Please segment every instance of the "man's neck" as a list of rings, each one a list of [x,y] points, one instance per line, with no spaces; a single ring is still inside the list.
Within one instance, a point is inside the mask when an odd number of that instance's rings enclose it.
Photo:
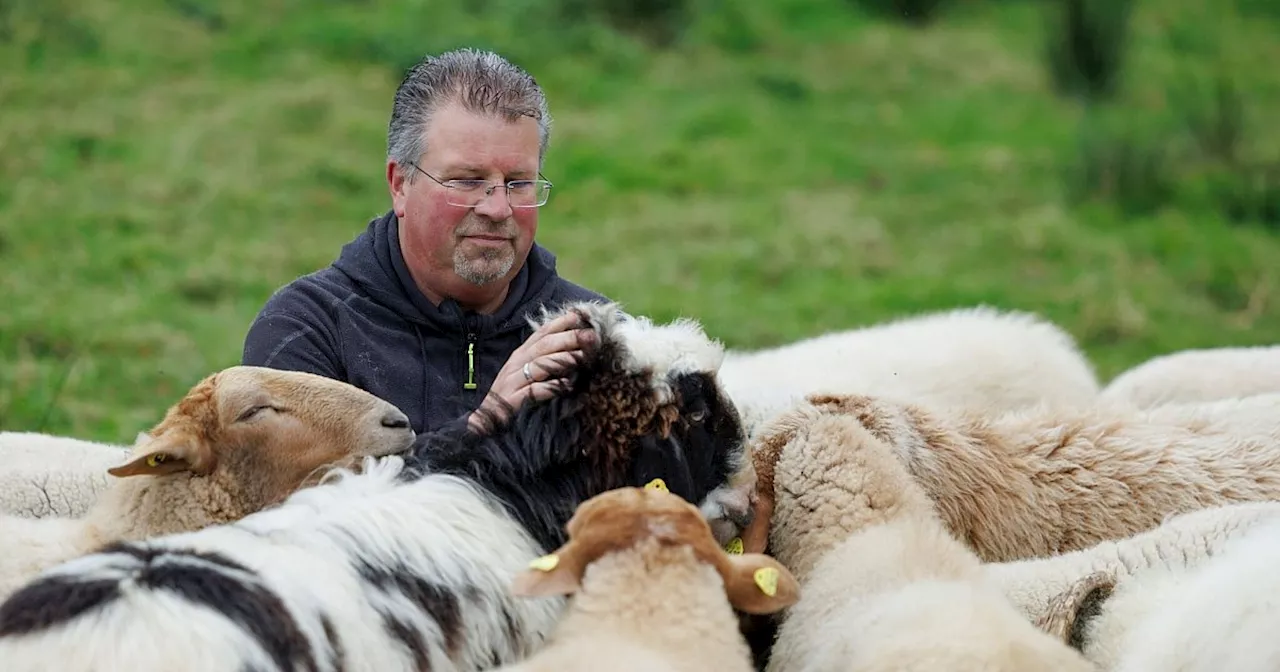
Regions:
[[[447,288],[448,293],[463,309],[482,314],[491,314],[497,311],[506,299],[511,284],[498,281],[488,286],[478,286],[460,280],[457,286]],[[434,289],[421,279],[416,276],[411,269],[410,274],[414,276],[414,283],[433,305],[439,306],[443,301],[446,295]]]

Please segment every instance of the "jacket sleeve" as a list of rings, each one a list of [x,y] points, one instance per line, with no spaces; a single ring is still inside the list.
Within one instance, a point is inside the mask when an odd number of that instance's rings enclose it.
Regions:
[[[325,338],[317,328],[291,315],[265,312],[257,317],[248,329],[244,342],[241,363],[245,365],[306,372],[346,381],[346,371],[337,354],[337,348]]]

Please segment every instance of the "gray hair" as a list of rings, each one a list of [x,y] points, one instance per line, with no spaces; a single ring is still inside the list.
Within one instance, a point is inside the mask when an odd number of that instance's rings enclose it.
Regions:
[[[427,56],[409,69],[396,91],[388,131],[388,158],[402,165],[416,160],[426,151],[425,130],[433,112],[448,103],[459,103],[469,111],[497,115],[512,123],[524,115],[537,120],[539,132],[539,167],[541,167],[549,141],[552,121],[545,95],[533,76],[496,53],[468,48],[462,48],[433,56]]]

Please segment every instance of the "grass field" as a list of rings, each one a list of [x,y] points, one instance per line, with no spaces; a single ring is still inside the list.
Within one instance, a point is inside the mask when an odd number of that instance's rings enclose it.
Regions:
[[[922,29],[877,17],[844,0],[705,1],[676,43],[659,47],[586,21],[566,22],[547,1],[332,1],[316,3],[187,0],[2,0],[0,9],[0,426],[128,442],[202,375],[238,361],[244,329],[273,289],[332,260],[339,248],[389,205],[383,174],[386,120],[399,74],[422,53],[465,44],[496,48],[532,70],[550,94],[556,126],[545,174],[556,183],[538,238],[558,254],[561,273],[659,319],[691,314],[731,347],[755,347],[927,310],[979,303],[1039,311],[1079,338],[1105,378],[1152,355],[1181,348],[1280,341],[1280,231],[1273,216],[1229,217],[1215,198],[1230,171],[1183,159],[1187,138],[1172,136],[1185,105],[1178,84],[1223,69],[1234,73],[1245,104],[1240,146],[1255,161],[1279,158],[1280,15],[1263,0],[1148,0],[1136,6],[1120,93],[1106,117],[1172,153],[1152,161],[1151,207],[1120,207],[1134,199],[1076,200],[1066,186],[1087,117],[1080,102],[1055,93],[1043,60],[1045,0],[956,0],[934,24]]]

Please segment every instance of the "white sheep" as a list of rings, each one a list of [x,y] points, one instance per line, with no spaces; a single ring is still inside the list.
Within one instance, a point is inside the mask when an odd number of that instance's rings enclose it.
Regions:
[[[1100,392],[1101,402],[1131,404],[1140,408],[1148,408],[1170,403],[1202,402],[1268,393],[1280,392],[1280,345],[1265,346],[1188,349],[1154,357],[1119,374]]]
[[[834,406],[859,419],[871,434],[892,446],[904,465],[935,502],[949,529],[973,548],[984,561],[995,562],[1054,555],[1133,535],[1158,525],[1170,515],[1228,503],[1280,499],[1280,393],[1201,404],[1170,405],[1144,410],[1100,404],[1071,409],[1040,407],[998,415],[967,411],[939,411],[862,395],[815,395],[816,403]]]
[[[106,469],[122,464],[128,457],[131,447],[39,432],[7,431],[0,433],[0,513],[31,518],[55,517],[74,518],[83,516],[111,481]]]
[[[1197,651],[1214,653],[1207,659],[1223,663],[1229,649],[1245,655],[1245,649],[1258,650],[1258,643],[1242,648],[1228,643],[1241,613],[1261,610],[1271,599],[1267,584],[1253,570],[1270,571],[1280,558],[1275,556],[1280,538],[1280,500],[1215,506],[1171,517],[1152,530],[1057,556],[985,565],[983,569],[989,582],[1002,592],[1029,621],[1080,651],[1101,670],[1170,670],[1187,668],[1171,665],[1127,667],[1118,661],[1171,657],[1186,665]],[[1253,670],[1242,662],[1224,669]],[[1240,581],[1238,588],[1226,589],[1222,583]],[[1278,625],[1273,616],[1266,624]]]
[[[837,331],[766,349],[727,352],[720,371],[722,383],[742,414],[750,436],[769,419],[812,393],[860,393],[937,408],[965,408],[988,412],[1045,404],[1072,406],[1092,403],[1101,389],[1093,367],[1069,334],[1056,325],[1030,313],[979,306],[913,316],[860,328]]]
[[[599,669],[607,661],[609,670],[753,672],[751,653],[741,633],[734,608],[750,614],[770,614],[795,603],[799,596],[795,578],[779,562],[761,554],[729,555],[721,549],[697,508],[664,490],[628,487],[610,490],[581,504],[567,525],[568,543],[538,559],[514,579],[511,594],[524,597],[572,595],[566,610],[541,650],[524,661],[499,668],[494,672],[543,672]]]
[[[354,466],[362,457],[407,452],[415,438],[406,415],[391,404],[352,385],[313,374],[237,365],[215,373],[197,383],[150,432],[142,434],[128,457],[105,471],[115,478],[82,518],[0,516],[0,598],[47,567],[114,542],[188,531],[234,520],[279,502],[297,488],[315,482],[318,469],[335,466]],[[57,461],[49,468],[62,468]]]
[[[1093,626],[1103,631],[1113,624],[1118,630],[1129,630],[1119,644],[1118,659],[1113,669],[1119,672],[1164,672],[1175,670],[1186,672],[1271,672],[1280,668],[1280,642],[1275,635],[1280,626],[1280,585],[1275,568],[1280,564],[1280,523],[1272,521],[1226,543],[1220,554],[1214,555],[1197,568],[1179,571],[1154,571],[1142,574],[1117,588]]]
[[[624,315],[615,306],[586,303],[566,306],[598,335],[574,366],[557,374],[569,382],[561,394],[543,401],[529,400],[505,417],[456,422],[417,437],[410,458],[389,457],[354,476],[339,470],[327,483],[298,490],[283,503],[232,522],[185,533],[116,544],[52,567],[0,603],[0,655],[5,672],[83,672],[100,669],[282,672],[298,669],[364,671],[480,670],[519,660],[536,649],[557,620],[565,598],[522,600],[510,595],[510,581],[529,561],[565,543],[565,525],[580,502],[610,489],[662,479],[671,491],[710,514],[738,515],[750,502],[756,481],[736,411],[715,381],[722,350],[690,319],[662,325]]]
[[[1091,669],[1079,653],[1032,625],[984,577],[979,558],[947,530],[928,495],[910,476],[890,446],[872,436],[854,417],[831,405],[803,405],[775,419],[760,435],[753,449],[762,500],[771,502],[768,550],[801,581],[801,599],[785,611],[766,667],[769,672],[811,671],[816,672],[920,672],[940,670],[984,672],[1085,672]]]

